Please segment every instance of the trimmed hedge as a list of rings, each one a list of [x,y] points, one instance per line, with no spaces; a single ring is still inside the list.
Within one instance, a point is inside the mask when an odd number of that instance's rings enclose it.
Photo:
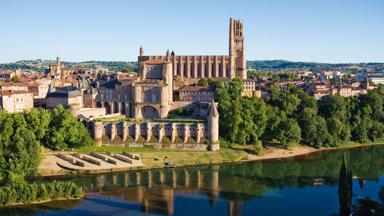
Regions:
[[[56,199],[60,199],[67,198],[65,199],[76,198],[81,198],[84,194],[83,188],[76,185],[76,184],[70,181],[55,181],[47,183],[31,183],[11,184],[5,185],[0,187],[0,205],[24,204],[34,202],[47,201]]]

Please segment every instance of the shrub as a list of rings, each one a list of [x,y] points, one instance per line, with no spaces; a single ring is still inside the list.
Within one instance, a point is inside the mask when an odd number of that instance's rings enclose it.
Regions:
[[[7,184],[0,187],[0,205],[8,205],[20,203],[26,203],[42,201],[53,199],[64,198],[81,198],[84,194],[82,187],[77,186],[76,184],[70,181],[55,181],[47,183],[34,183],[28,184],[24,183],[12,184]]]

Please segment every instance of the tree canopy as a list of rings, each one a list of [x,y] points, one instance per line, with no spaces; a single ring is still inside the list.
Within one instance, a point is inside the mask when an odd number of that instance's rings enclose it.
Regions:
[[[336,95],[327,96],[322,99],[317,101],[314,97],[308,95],[301,89],[295,86],[289,86],[281,90],[277,83],[272,84],[267,90],[269,97],[265,100],[258,98],[241,97],[242,84],[241,80],[235,79],[229,82],[217,84],[216,101],[220,102],[218,108],[220,115],[220,133],[222,138],[230,143],[245,144],[251,144],[256,143],[260,140],[267,142],[276,140],[287,147],[295,143],[300,143],[318,148],[324,146],[339,146],[346,142],[351,141],[363,143],[375,142],[383,140],[384,136],[384,86],[379,86],[377,89],[369,90],[367,94],[346,98]]]
[[[15,182],[23,180],[24,176],[28,176],[35,173],[41,158],[41,145],[61,149],[79,147],[92,144],[92,140],[85,126],[74,117],[70,115],[69,111],[64,109],[61,105],[50,111],[43,109],[33,109],[27,112],[11,113],[4,111],[0,111],[0,178],[8,182]]]

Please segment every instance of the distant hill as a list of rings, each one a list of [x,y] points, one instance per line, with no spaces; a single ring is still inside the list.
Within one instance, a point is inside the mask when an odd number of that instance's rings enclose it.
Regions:
[[[98,66],[102,67],[107,68],[111,71],[120,71],[124,72],[137,71],[137,62],[110,61],[87,61],[83,62],[61,62],[67,67],[84,67],[95,68]],[[43,72],[50,67],[48,66],[55,62],[51,60],[43,60],[39,59],[37,60],[23,60],[12,63],[0,64],[0,70],[13,70],[18,69],[36,71]]]
[[[320,63],[310,62],[294,62],[283,60],[258,60],[254,61],[247,61],[247,67],[251,69],[255,69],[259,71],[291,71],[293,72],[301,70],[310,70],[314,72],[329,70],[340,70],[344,72],[384,72],[384,63],[369,63],[347,64],[349,63],[341,64]],[[61,62],[67,67],[86,67],[95,68],[99,66],[107,68],[111,71],[121,71],[123,72],[138,71],[137,62],[113,61],[85,61],[83,62]],[[38,59],[36,60],[22,60],[14,63],[0,64],[0,70],[14,70],[19,68],[25,70],[38,71],[43,72],[55,61]]]
[[[344,63],[336,64],[326,63],[304,62],[294,62],[283,60],[257,60],[255,61],[247,61],[247,67],[252,69],[270,71],[279,71],[283,70],[287,71],[310,70],[315,72],[329,70],[340,70],[346,72],[384,72],[384,63]]]

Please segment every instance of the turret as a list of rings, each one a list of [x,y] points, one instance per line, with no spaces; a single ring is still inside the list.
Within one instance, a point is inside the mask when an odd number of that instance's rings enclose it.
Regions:
[[[169,61],[170,59],[170,52],[169,48],[166,52],[166,60]]]
[[[208,130],[209,144],[208,149],[212,151],[216,151],[220,149],[219,138],[219,114],[215,103],[213,99],[210,106],[210,109],[208,119]]]
[[[142,45],[139,50],[139,56],[143,56],[144,55],[144,51]]]

